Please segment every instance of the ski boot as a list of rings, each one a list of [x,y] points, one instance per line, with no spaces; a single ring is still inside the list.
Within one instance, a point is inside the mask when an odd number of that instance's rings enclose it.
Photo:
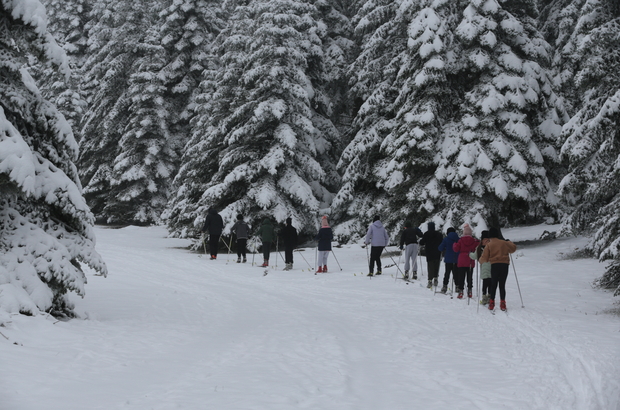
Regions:
[[[376,274],[377,275],[381,275],[382,273],[381,269],[380,271],[379,269]]]
[[[318,268],[316,272],[315,271],[315,275],[317,273],[323,273],[323,268],[322,266],[318,266]]]
[[[414,271],[412,273],[412,280],[417,280],[417,273],[418,272]]]
[[[433,284],[432,280],[428,280],[427,287],[429,289],[431,289],[433,285]]]
[[[268,260],[265,260],[263,264],[262,263],[261,267],[268,267],[269,265]]]
[[[241,263],[241,258],[240,257],[237,259],[237,263]]]
[[[409,278],[409,271],[407,270],[405,270],[404,276],[404,280],[408,280]]]
[[[367,276],[371,277],[374,276],[373,272],[369,272]]]
[[[323,273],[327,273],[328,269],[327,270],[327,265],[324,265],[323,268]]]
[[[446,294],[447,290],[447,286],[445,284],[441,289],[441,291],[439,291],[443,294]]]
[[[490,310],[494,310],[495,306],[495,304],[494,299],[489,299],[488,309]]]
[[[500,308],[502,311],[506,311],[507,309],[506,302],[505,300],[501,300],[500,303]]]

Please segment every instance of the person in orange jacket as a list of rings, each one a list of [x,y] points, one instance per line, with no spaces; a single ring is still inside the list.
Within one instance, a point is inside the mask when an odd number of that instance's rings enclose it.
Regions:
[[[491,282],[489,306],[489,310],[494,310],[495,306],[495,299],[497,287],[499,284],[500,294],[500,308],[503,312],[507,310],[505,298],[506,296],[505,286],[509,270],[510,254],[515,252],[517,248],[513,242],[504,239],[498,228],[491,228],[489,231],[490,240],[486,246],[478,262],[482,263],[491,262]]]

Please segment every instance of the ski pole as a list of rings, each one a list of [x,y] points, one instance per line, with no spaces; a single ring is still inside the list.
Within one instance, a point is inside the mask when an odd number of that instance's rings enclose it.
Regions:
[[[279,251],[279,238],[277,235],[276,240],[276,257],[275,270],[277,270],[278,257]]]
[[[341,265],[339,263],[333,250],[333,248],[331,251],[341,271],[342,271]]]
[[[370,259],[369,255],[368,244],[366,244],[367,257],[367,261],[368,263],[367,265],[370,273]],[[369,275],[369,278],[372,279],[372,275]]]
[[[451,295],[450,293],[451,299],[453,299],[454,289],[454,270],[452,270],[452,274],[451,277],[452,275],[451,284]]]
[[[300,253],[300,254],[304,260],[308,265],[311,270],[312,268],[312,267],[307,260],[303,255],[300,250],[296,249],[295,251]]]
[[[398,265],[400,264],[401,259],[403,252],[403,251],[401,248],[401,252],[399,256]],[[395,283],[397,279],[398,278],[396,274],[395,279]]]
[[[478,259],[478,263],[476,267],[476,280],[478,289],[477,290],[477,313],[479,313],[480,299],[480,293],[481,295],[480,286],[480,276],[479,274],[480,264]]]
[[[390,258],[396,266],[399,272],[404,276],[404,274],[401,270],[398,264],[396,264],[396,262],[390,254],[389,256]]]
[[[524,308],[524,305],[520,288],[517,275],[516,269],[514,263],[512,259],[512,255],[510,254],[509,254],[511,262],[515,276],[520,297],[522,305],[522,308]]]
[[[201,242],[202,242],[205,255],[205,256],[207,255],[206,244],[206,236],[204,233],[201,238]]]
[[[315,276],[318,272],[317,273],[318,267],[318,242],[317,245],[315,248],[315,266],[314,268],[315,272]]]
[[[252,246],[252,266],[254,266],[254,258],[256,250],[256,246],[255,241],[253,241]]]

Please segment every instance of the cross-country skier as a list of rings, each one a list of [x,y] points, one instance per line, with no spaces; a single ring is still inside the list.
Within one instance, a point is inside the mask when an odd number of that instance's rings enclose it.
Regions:
[[[321,220],[321,227],[315,237],[315,240],[318,241],[317,248],[318,253],[317,258],[318,258],[317,263],[318,267],[316,273],[324,273],[328,271],[327,264],[327,260],[329,253],[332,249],[331,243],[333,238],[333,233],[331,228],[328,222],[327,216],[323,216]]]
[[[237,263],[241,263],[242,260],[244,264],[247,261],[246,256],[246,252],[247,242],[249,235],[249,228],[248,224],[244,220],[243,214],[237,214],[237,220],[231,229],[231,236],[232,234],[236,235],[237,249],[237,254],[238,256]]]
[[[428,222],[427,226],[427,230],[424,234],[420,242],[420,246],[425,246],[425,252],[428,270],[428,283],[427,287],[430,288],[434,285],[436,286],[438,281],[439,270],[441,263],[441,253],[438,248],[444,238],[441,232],[435,230],[435,222]]]
[[[404,279],[409,280],[409,270],[411,265],[412,273],[412,279],[417,279],[417,267],[418,245],[418,241],[423,235],[421,231],[418,227],[414,227],[411,222],[408,221],[404,223],[405,228],[401,234],[399,250],[405,250],[405,267],[404,265],[405,272]]]
[[[286,219],[286,226],[281,230],[280,235],[285,248],[285,266],[284,270],[291,270],[293,266],[293,254],[294,250],[297,245],[298,236],[296,228],[292,226],[292,220],[290,217]]]
[[[482,295],[480,303],[484,305],[489,304],[490,295],[489,295],[491,284],[491,266],[490,262],[484,262],[480,261],[482,253],[489,241],[489,231],[486,230],[481,233],[480,243],[474,252],[470,252],[470,258],[479,262],[480,275],[482,282],[482,288],[481,293]]]
[[[369,268],[369,272],[368,276],[373,276],[375,262],[377,267],[377,275],[382,275],[381,255],[385,246],[387,246],[389,242],[389,237],[387,232],[383,226],[378,215],[373,218],[373,223],[369,226],[365,240],[366,245],[371,245]]]
[[[491,284],[489,304],[489,310],[494,310],[495,304],[495,299],[497,287],[499,284],[500,294],[500,309],[504,311],[507,309],[505,300],[506,296],[505,285],[508,273],[510,260],[510,254],[516,251],[516,245],[512,242],[503,238],[498,228],[491,228],[489,231],[490,240],[484,250],[480,259],[481,262],[491,262]]]
[[[270,217],[265,217],[261,225],[258,230],[257,234],[260,235],[262,242],[262,248],[264,259],[264,261],[261,267],[269,267],[269,261],[271,246],[272,243],[275,238],[275,233],[274,226],[271,221]]]
[[[465,224],[463,228],[463,235],[456,244],[453,245],[453,250],[459,253],[457,264],[457,275],[455,279],[459,299],[463,298],[465,279],[467,279],[468,291],[468,298],[472,297],[473,278],[472,276],[475,263],[469,256],[469,253],[475,251],[476,247],[479,245],[480,241],[472,236],[473,232],[469,224]]]
[[[207,217],[205,218],[205,222],[201,231],[209,233],[210,260],[215,260],[217,257],[219,240],[223,230],[223,219],[217,212],[214,208],[209,208]]]
[[[457,273],[458,252],[453,251],[453,246],[460,239],[454,227],[447,228],[447,235],[440,244],[438,248],[439,251],[444,253],[445,271],[443,281],[443,285],[440,292],[446,294],[450,278],[451,273],[454,280]]]

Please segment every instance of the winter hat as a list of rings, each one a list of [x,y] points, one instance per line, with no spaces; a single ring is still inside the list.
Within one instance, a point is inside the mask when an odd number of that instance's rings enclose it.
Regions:
[[[491,227],[489,231],[489,237],[492,238],[501,238],[501,234],[498,228],[494,227]]]
[[[375,215],[373,219],[373,222],[377,221],[381,220],[380,219],[379,215]]]
[[[238,214],[237,216],[237,220],[243,220],[243,216],[242,214]]]
[[[321,222],[321,226],[324,227],[328,227],[329,225],[328,221],[327,216],[323,216]]]
[[[405,229],[406,228],[408,228],[412,227],[412,223],[410,221],[406,221],[404,224]]]
[[[428,222],[427,227],[428,227],[428,231],[435,231],[435,223],[433,222]]]
[[[292,218],[288,217],[286,220],[287,225],[291,225],[292,221]]]
[[[469,224],[465,223],[463,227],[463,235],[467,236],[471,236],[473,232]]]
[[[480,240],[490,238],[490,232],[486,230],[485,230],[483,231],[482,231]]]
[[[453,227],[449,227],[447,230],[447,234],[454,232],[456,232],[456,229]]]

